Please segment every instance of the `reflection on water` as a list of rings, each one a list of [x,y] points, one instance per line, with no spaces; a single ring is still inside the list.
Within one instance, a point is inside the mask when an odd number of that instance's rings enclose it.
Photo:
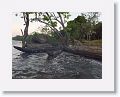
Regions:
[[[74,55],[69,53],[63,52],[55,58],[54,58],[50,60],[46,59],[48,58],[48,55],[45,53],[28,54],[26,53],[21,52],[13,48],[12,49],[12,78],[15,79],[78,79],[76,78],[85,79],[101,79],[102,77],[102,63],[94,60],[88,59],[85,58],[77,55]],[[21,46],[21,42],[16,41],[12,41],[13,43],[13,45]]]

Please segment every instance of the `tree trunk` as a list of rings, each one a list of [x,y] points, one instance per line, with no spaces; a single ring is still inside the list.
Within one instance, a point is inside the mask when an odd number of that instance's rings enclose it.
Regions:
[[[62,17],[60,13],[61,12],[57,12],[60,18],[60,21],[58,20],[61,25],[62,25],[65,35],[64,43],[62,44],[68,45],[69,41],[69,39],[67,31],[66,31],[64,22]]]
[[[27,40],[28,33],[29,21],[29,14],[30,13],[27,12],[23,13],[23,14],[25,25],[25,27],[23,35],[22,47],[25,48],[27,45],[26,38]]]

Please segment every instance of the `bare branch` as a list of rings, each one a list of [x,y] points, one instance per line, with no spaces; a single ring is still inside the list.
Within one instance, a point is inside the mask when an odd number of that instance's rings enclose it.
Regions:
[[[61,22],[62,27],[65,28],[63,20],[61,15],[58,11],[57,14],[59,15]]]
[[[50,24],[45,22],[38,18],[35,19],[38,20],[40,22],[45,24],[51,28],[51,30],[53,30],[59,37],[63,37],[61,33],[59,33],[59,32],[55,27],[54,29],[51,25],[50,27]]]
[[[24,11],[23,14],[24,21],[26,24],[26,17]]]
[[[61,21],[59,20],[58,19],[55,14],[54,12],[52,13],[54,17],[54,21],[55,20],[61,24],[62,25]]]
[[[22,37],[24,34],[21,28]]]

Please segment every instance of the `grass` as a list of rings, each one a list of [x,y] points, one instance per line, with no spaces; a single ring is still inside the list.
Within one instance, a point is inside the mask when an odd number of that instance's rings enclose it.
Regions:
[[[82,41],[83,45],[90,46],[102,47],[102,40],[93,40],[89,41],[86,40]]]

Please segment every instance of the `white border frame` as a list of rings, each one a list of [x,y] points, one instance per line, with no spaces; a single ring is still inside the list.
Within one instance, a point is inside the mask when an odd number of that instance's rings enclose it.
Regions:
[[[2,47],[0,47],[0,60],[1,58],[0,67],[0,89],[3,91],[114,91],[114,3],[110,0],[109,1],[105,0],[72,0],[74,1],[66,0],[52,0],[52,3],[48,0],[36,0],[36,2],[32,1],[29,0],[29,4],[28,5],[28,0],[11,0],[13,1],[9,2],[6,0],[0,5],[2,6],[2,10],[0,9],[3,15],[1,16],[0,21],[1,21],[0,26],[0,33],[1,31],[0,40],[0,44],[2,44]],[[94,11],[98,12],[102,12],[102,22],[103,26],[102,37],[102,79],[12,79],[12,50],[11,46],[12,46],[11,38],[12,36],[10,30],[11,32],[11,13],[14,12],[21,12],[23,11],[60,11],[81,12],[94,12]],[[7,5],[6,1],[7,2],[9,3]]]

